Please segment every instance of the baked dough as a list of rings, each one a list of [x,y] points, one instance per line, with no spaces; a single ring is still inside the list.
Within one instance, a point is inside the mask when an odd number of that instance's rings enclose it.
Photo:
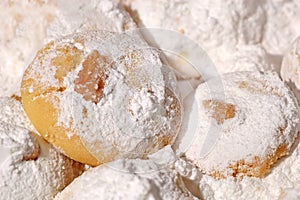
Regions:
[[[31,121],[42,136],[74,160],[94,166],[120,158],[146,158],[148,154],[156,151],[164,146],[173,143],[181,123],[181,106],[176,94],[176,83],[174,74],[160,60],[158,52],[147,45],[138,33],[132,32],[119,34],[103,31],[92,31],[88,32],[77,33],[50,43],[40,50],[35,58],[24,74],[21,91],[24,108]]]

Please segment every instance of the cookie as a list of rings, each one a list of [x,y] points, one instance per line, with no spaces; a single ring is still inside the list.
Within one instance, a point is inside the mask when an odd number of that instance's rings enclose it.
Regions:
[[[234,72],[222,76],[221,79],[217,78],[212,79],[198,87],[195,96],[198,103],[199,113],[199,126],[193,142],[186,153],[187,158],[193,162],[205,173],[218,178],[251,176],[256,177],[264,177],[279,160],[290,153],[293,144],[298,135],[299,110],[297,102],[293,94],[290,90],[280,79],[277,74],[270,72],[264,74],[256,72]],[[223,83],[218,91],[210,90],[209,86],[215,85],[219,83]]]
[[[54,198],[55,200],[96,199],[124,199],[124,197],[131,200],[148,199],[182,199],[187,200],[198,199],[188,192],[179,176],[173,170],[166,168],[161,170],[154,162],[147,160],[138,160],[140,159],[132,160],[123,159],[94,168],[87,171],[78,178]],[[96,180],[95,177],[99,177]]]
[[[172,144],[178,132],[181,122],[181,106],[176,94],[176,82],[175,77],[171,70],[164,66],[159,57],[159,53],[147,45],[138,33],[127,33],[119,34],[103,31],[92,31],[88,32],[76,33],[56,41],[50,43],[40,50],[30,66],[26,70],[24,75],[21,89],[23,106],[32,123],[43,137],[67,155],[77,161],[94,166],[120,158],[146,158],[148,154],[156,151],[166,145]]]
[[[27,126],[29,122],[21,105],[18,101],[8,98],[0,98],[0,155],[0,186],[1,198],[6,199],[53,199],[55,195],[66,187],[70,182],[84,171],[84,165],[76,162],[59,153],[53,146],[49,144],[36,134],[30,130],[32,126]],[[10,116],[12,110],[14,118]]]

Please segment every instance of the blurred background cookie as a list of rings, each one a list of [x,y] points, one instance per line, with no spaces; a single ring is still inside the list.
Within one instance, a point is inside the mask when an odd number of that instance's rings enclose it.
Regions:
[[[21,2],[6,0],[0,1],[0,10],[1,8],[0,18],[5,19],[0,25],[0,86],[0,96],[9,96],[15,94],[19,94],[19,86],[20,88],[23,73],[34,57],[37,51],[50,41],[80,30],[92,30],[96,29],[107,30],[117,32],[121,32],[136,27],[135,23],[121,5],[112,0],[103,0],[99,1],[89,0],[77,0],[73,1],[55,0],[50,0],[46,1],[40,0],[25,0]]]
[[[299,91],[300,89],[300,43],[300,37],[298,37],[292,44],[286,51],[285,55],[284,55],[281,67],[281,76],[285,81],[290,82],[294,84]]]

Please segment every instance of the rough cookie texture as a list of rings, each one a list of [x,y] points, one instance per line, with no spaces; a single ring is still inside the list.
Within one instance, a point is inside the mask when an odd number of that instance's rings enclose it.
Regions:
[[[181,105],[177,96],[175,75],[161,61],[158,52],[149,46],[140,36],[138,32],[118,34],[104,31],[90,31],[71,35],[50,43],[38,52],[36,57],[24,74],[21,91],[23,104],[26,112],[32,122],[45,139],[59,148],[67,155],[78,161],[92,165],[96,165],[114,160],[118,158],[143,158],[165,146],[173,143],[181,124]]]
[[[271,72],[262,74],[257,72],[234,72],[221,76],[221,79],[212,79],[197,88],[196,99],[198,103],[199,113],[199,129],[195,135],[195,139],[186,153],[187,158],[192,160],[202,171],[216,178],[239,177],[245,176],[264,177],[268,173],[273,165],[282,157],[288,155],[298,135],[298,127],[299,117],[298,104],[295,97],[288,87],[281,81],[277,74]],[[217,83],[218,80],[222,81],[223,89],[216,91],[210,90],[209,86]],[[206,146],[208,142],[211,146]],[[208,148],[204,151],[203,152],[203,148]]]
[[[0,98],[0,172],[0,185],[1,199],[23,199],[27,200],[38,199],[45,199],[49,200],[53,199],[55,195],[67,186],[70,182],[84,171],[84,166],[66,157],[60,153],[49,144],[45,142],[42,138],[31,131],[32,126],[26,116],[20,103],[14,99],[6,98]]]

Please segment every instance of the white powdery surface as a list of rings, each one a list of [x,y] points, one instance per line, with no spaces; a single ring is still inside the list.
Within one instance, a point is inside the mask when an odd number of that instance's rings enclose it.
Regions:
[[[155,1],[149,0],[123,0],[136,14],[140,27],[159,28],[174,30],[190,38],[206,51],[216,66],[220,73],[225,73],[234,71],[253,70],[258,70],[263,71],[271,69],[277,70],[280,66],[281,55],[293,39],[300,34],[299,24],[300,18],[299,11],[299,1],[296,0],[292,1],[287,0],[275,1],[270,0],[250,2],[246,0],[234,1],[236,0],[206,0],[202,1],[176,0],[159,0]],[[177,54],[184,56],[188,59],[191,52],[182,52],[179,45]],[[260,57],[263,57],[270,62],[259,63]],[[247,65],[240,65],[241,57],[243,55],[243,63]],[[257,51],[257,47],[263,49]]]
[[[210,176],[201,173],[194,165],[183,159],[178,160],[175,164],[177,171],[184,177],[186,177],[191,180],[194,184],[199,186],[200,198],[210,200],[231,200],[239,199],[243,200],[250,199],[269,199],[292,200],[298,200],[299,198],[300,163],[300,145],[298,145],[290,155],[277,164],[265,178],[244,177],[242,180],[231,177],[221,180],[217,180]]]
[[[29,92],[36,84],[47,92],[40,97],[59,98],[59,102],[53,101],[53,103],[60,112],[57,125],[76,130],[71,133],[67,133],[70,138],[75,134],[79,135],[88,150],[101,161],[105,158],[116,156],[121,158],[130,156],[132,158],[140,157],[156,151],[163,146],[159,138],[165,136],[169,142],[175,139],[181,120],[181,108],[176,96],[176,82],[174,73],[163,65],[157,51],[149,46],[141,37],[138,32],[129,32],[118,34],[105,31],[90,31],[70,35],[54,42],[54,46],[50,49],[40,62],[38,57],[33,61],[31,66],[26,72],[25,80],[38,77],[33,85],[28,87]],[[84,97],[89,91],[82,94],[75,90],[75,83],[79,73],[83,68],[84,59],[74,70],[67,73],[62,83],[55,78],[56,68],[51,61],[57,54],[56,48],[66,46],[79,49],[82,53],[82,57],[86,58],[91,52],[95,50],[108,59],[108,63],[100,63],[104,69],[107,77],[104,81],[103,95],[97,103],[85,99]],[[46,91],[52,87],[56,88],[65,87],[65,91]],[[115,147],[118,155],[112,155],[108,152]],[[83,41],[83,45],[75,41]],[[98,87],[96,81],[94,86]]]
[[[54,0],[43,1],[35,0],[34,1],[26,0],[19,2],[5,0],[0,2],[0,10],[1,8],[0,18],[5,19],[0,25],[0,96],[9,96],[13,94],[18,93],[23,73],[30,63],[39,49],[49,41],[74,32],[80,30],[91,30],[98,29],[121,32],[130,28],[134,28],[135,24],[124,9],[117,3],[111,0],[103,0],[99,1],[89,0],[78,0],[74,1]]]
[[[284,80],[288,82],[294,83],[298,90],[300,89],[300,44],[300,38],[299,36],[287,50],[283,58],[281,69],[281,75],[283,79]]]
[[[33,125],[32,125],[30,121],[26,115],[21,103],[16,100],[17,99],[6,97],[0,97],[0,115],[1,119],[0,121],[8,124],[25,128],[32,132],[37,132]]]
[[[124,199],[124,198],[132,200],[147,199],[161,199],[165,200],[182,199],[188,200],[189,199],[195,199],[184,187],[182,182],[176,172],[166,166],[161,170],[154,162],[147,160],[141,160],[137,159],[135,160],[120,160],[88,170],[83,175],[76,179],[64,190],[56,196],[55,200],[59,200],[68,199],[72,200],[81,199],[97,199],[101,200],[110,199]]]
[[[300,1],[296,0],[267,0],[265,2],[264,9],[266,10],[267,16],[266,24],[264,26],[262,44],[268,52],[275,56],[282,56],[282,55],[290,45],[294,39],[300,35],[300,30],[299,26],[300,22],[300,14],[298,11],[300,7]]]
[[[233,178],[229,178],[224,180],[217,180],[204,174],[199,184],[203,199],[213,200],[214,199],[222,200],[229,199],[255,199],[259,197],[261,199],[282,199],[286,200],[299,199],[299,191],[300,169],[300,146],[299,143],[297,147],[292,153],[292,154],[280,161],[277,166],[274,167],[268,175],[267,177],[263,178],[244,177],[243,180],[237,180]]]
[[[45,199],[50,200],[76,177],[83,171],[83,166],[67,158],[54,149],[51,145],[47,144],[42,138],[36,135],[31,131],[32,127],[27,119],[20,103],[14,99],[4,98],[0,98],[0,155],[0,187],[1,199],[23,199],[27,200],[38,199]]]
[[[246,166],[239,166],[244,168],[247,173],[253,169],[246,163],[255,163],[265,161],[269,156],[273,156],[278,148],[283,145],[289,151],[295,140],[298,135],[297,124],[299,121],[298,105],[296,99],[292,93],[279,78],[277,74],[271,72],[262,74],[257,72],[233,72],[214,79],[209,80],[206,84],[200,85],[197,89],[195,97],[198,103],[199,113],[199,126],[193,142],[186,153],[187,158],[192,160],[201,169],[207,173],[219,172],[226,177],[232,175],[235,164],[240,161],[244,161]],[[213,108],[207,108],[203,102],[209,100],[214,100],[234,106],[234,114],[229,118],[221,122],[212,117],[214,114]],[[223,89],[216,90],[211,90],[210,86],[216,85],[221,80]],[[221,115],[228,111],[223,110],[217,114]],[[236,176],[245,175],[242,173]],[[260,161],[256,161],[257,157]]]

